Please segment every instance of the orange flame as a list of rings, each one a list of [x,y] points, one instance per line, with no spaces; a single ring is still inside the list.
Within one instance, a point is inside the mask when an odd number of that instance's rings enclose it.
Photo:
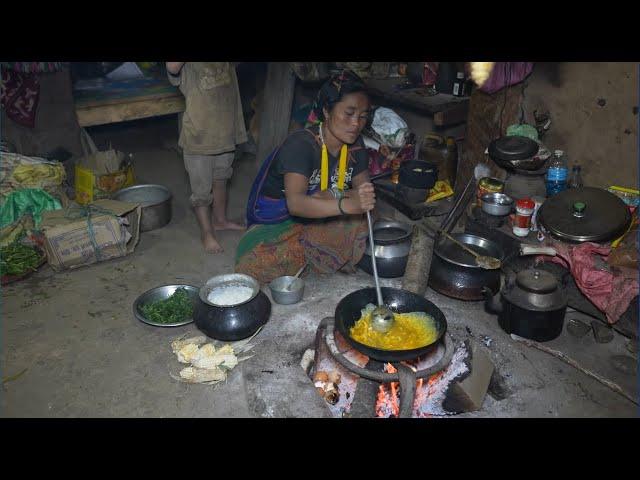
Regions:
[[[398,392],[398,382],[392,382],[388,384],[381,384],[379,387],[375,409],[375,413],[377,417],[386,417],[393,416],[398,417],[400,412]],[[384,367],[384,371],[387,373],[396,373],[397,371],[391,364],[387,363]]]
[[[433,393],[434,395],[437,385],[438,381],[444,374],[444,370],[433,375],[425,382],[421,379],[418,381],[415,395],[414,406],[414,412],[416,411],[420,412],[420,407]],[[419,416],[430,417],[430,415],[423,413],[419,413]]]
[[[400,412],[399,401],[399,382],[391,382],[386,384],[381,384],[379,387],[375,409],[376,416],[385,418],[393,416],[398,417]],[[416,383],[416,391],[414,405],[414,415],[419,408],[429,397],[435,393],[439,379],[446,373],[442,371],[431,376],[428,380],[418,379]],[[397,371],[392,365],[387,363],[384,367],[384,371],[388,373],[394,373]]]

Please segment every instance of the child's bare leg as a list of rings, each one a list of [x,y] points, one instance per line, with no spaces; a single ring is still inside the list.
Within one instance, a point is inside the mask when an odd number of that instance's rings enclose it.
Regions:
[[[194,209],[200,230],[202,243],[206,252],[214,254],[223,252],[223,249],[216,239],[213,232],[213,228],[211,223],[210,208],[209,206],[196,206]]]
[[[213,180],[213,227],[217,230],[243,230],[247,229],[244,225],[234,222],[228,220],[226,216],[227,196],[227,180]]]

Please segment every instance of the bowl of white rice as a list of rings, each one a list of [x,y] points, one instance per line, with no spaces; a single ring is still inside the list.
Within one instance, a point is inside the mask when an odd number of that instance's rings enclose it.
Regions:
[[[200,290],[200,299],[207,304],[218,307],[235,307],[249,302],[255,298],[260,291],[260,286],[256,279],[248,275],[235,273],[233,274],[225,274],[216,276],[209,279]]]

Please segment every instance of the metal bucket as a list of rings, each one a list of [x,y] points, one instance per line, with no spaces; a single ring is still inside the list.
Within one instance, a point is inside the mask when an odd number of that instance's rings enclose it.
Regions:
[[[165,186],[154,184],[145,184],[143,185],[137,185],[120,190],[113,195],[114,200],[133,203],[139,203],[141,206],[141,215],[140,232],[155,230],[166,225],[170,222],[172,215],[171,202],[172,196],[170,191]]]

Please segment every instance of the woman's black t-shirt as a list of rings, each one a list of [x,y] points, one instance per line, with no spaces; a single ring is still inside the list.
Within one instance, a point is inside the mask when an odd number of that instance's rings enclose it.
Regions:
[[[300,130],[289,135],[273,160],[271,164],[262,187],[260,194],[272,198],[280,199],[284,197],[284,174],[289,173],[299,173],[308,178],[308,192],[314,189],[320,184],[321,148],[314,136],[318,134],[318,127],[313,127],[308,131]],[[354,144],[349,146],[349,153],[345,181],[345,190],[351,188],[352,178],[368,168],[368,155],[361,136]],[[329,170],[331,174],[329,181],[329,188],[337,186],[338,176],[338,158],[329,153]]]

